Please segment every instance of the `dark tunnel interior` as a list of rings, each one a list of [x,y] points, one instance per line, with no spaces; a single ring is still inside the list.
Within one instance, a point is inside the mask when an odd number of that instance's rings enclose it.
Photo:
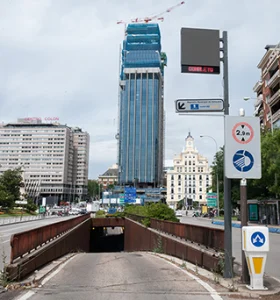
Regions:
[[[92,228],[91,232],[90,243],[90,252],[117,252],[124,251],[124,237],[123,228],[119,227],[112,228],[94,227],[96,228]]]

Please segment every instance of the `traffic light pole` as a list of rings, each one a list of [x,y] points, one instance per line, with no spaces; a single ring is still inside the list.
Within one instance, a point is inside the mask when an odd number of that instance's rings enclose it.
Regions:
[[[233,278],[233,271],[232,250],[232,215],[231,192],[231,183],[230,179],[225,176],[225,146],[224,149],[224,245],[225,257],[224,274],[224,278]],[[223,63],[223,71],[224,93],[224,115],[229,115],[229,90],[228,67],[228,47],[227,32],[223,31],[221,42],[223,43],[223,47],[220,49],[223,53],[223,57],[220,59]],[[224,135],[226,132],[224,129]]]

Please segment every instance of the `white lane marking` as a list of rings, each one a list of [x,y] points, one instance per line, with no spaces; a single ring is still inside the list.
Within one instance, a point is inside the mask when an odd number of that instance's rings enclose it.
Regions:
[[[33,296],[33,295],[36,293],[32,291],[28,291],[28,292],[16,300],[26,300]]]
[[[198,277],[187,271],[179,267],[173,263],[166,260],[165,261],[183,272],[193,279],[209,292],[211,297],[215,300],[223,300],[223,299],[218,293],[215,289],[214,289],[207,283],[202,280]],[[161,259],[163,259],[163,258],[159,256],[155,256]]]
[[[3,244],[11,241],[10,240],[9,238],[8,240],[1,242]]]
[[[65,262],[60,265],[57,269],[45,278],[43,280],[41,283],[41,285],[43,285],[48,282],[51,278],[58,274],[70,261],[78,255],[74,255]]]
[[[67,264],[74,258],[78,255],[74,255],[65,262],[61,264],[58,268],[44,279],[42,280],[41,284],[42,286],[46,283],[53,277],[59,273],[65,266]],[[26,300],[32,297],[37,292],[30,291],[28,292],[16,300]]]

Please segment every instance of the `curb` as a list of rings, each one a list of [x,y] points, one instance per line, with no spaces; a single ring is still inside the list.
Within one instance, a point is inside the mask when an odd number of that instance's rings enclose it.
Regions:
[[[280,234],[280,228],[272,227],[268,227],[269,231],[269,232],[273,233],[277,233]],[[211,223],[215,225],[219,225],[223,226],[224,224],[224,222],[222,221],[212,221]],[[237,223],[232,223],[232,227],[237,228],[241,228],[241,224]]]
[[[248,298],[273,295],[279,293],[280,289],[277,283],[278,290],[277,288],[269,291],[252,291],[246,288],[244,284],[239,284],[237,278],[230,279],[226,279],[209,271],[195,265],[191,263],[175,257],[166,254],[162,254],[158,253],[148,252],[149,253],[155,255],[172,263],[175,265],[179,266],[183,269],[193,272],[197,276],[201,276],[203,281],[210,280],[213,285],[219,285],[224,288],[229,290],[226,292],[218,292],[219,295],[226,295],[243,297]],[[280,281],[276,278],[269,276],[268,277],[278,282]]]

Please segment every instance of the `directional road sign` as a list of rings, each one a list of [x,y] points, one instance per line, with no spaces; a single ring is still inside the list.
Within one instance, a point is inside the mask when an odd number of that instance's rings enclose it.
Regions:
[[[241,179],[244,178],[248,179],[253,178],[257,179],[261,177],[261,162],[260,139],[260,122],[258,117],[242,117],[226,116],[225,119],[225,174],[227,178],[237,178]]]
[[[222,99],[177,99],[179,100],[175,100],[175,104],[176,112],[179,113],[185,113],[204,112],[222,112],[224,109],[224,103]]]
[[[264,245],[266,241],[264,234],[261,232],[256,232],[251,235],[251,240],[252,244],[256,247],[260,247]]]

